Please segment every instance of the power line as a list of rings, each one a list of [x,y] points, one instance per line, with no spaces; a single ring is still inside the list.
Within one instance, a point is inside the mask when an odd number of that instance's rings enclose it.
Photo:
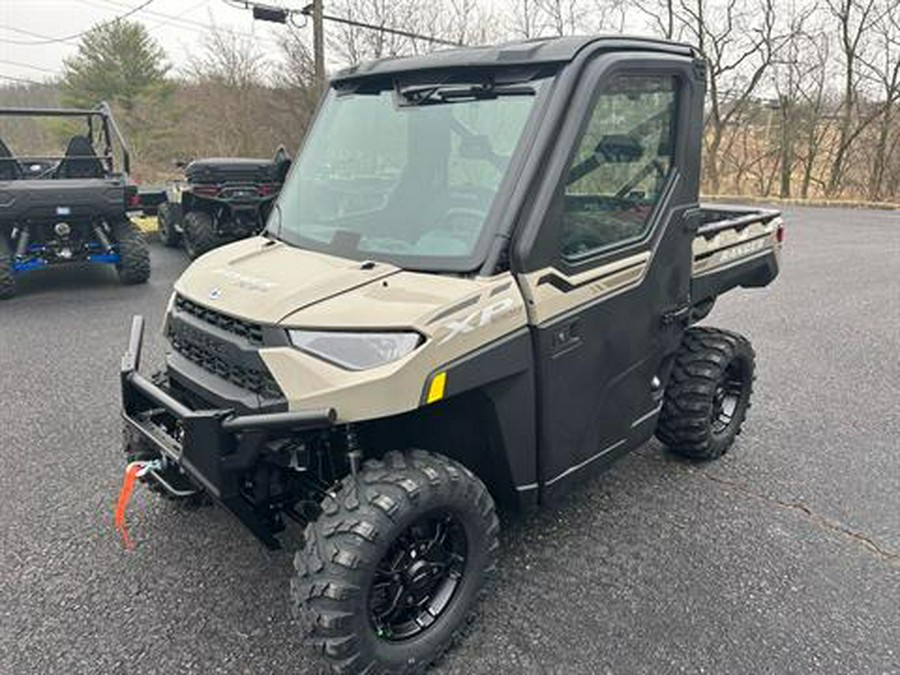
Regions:
[[[0,42],[17,45],[30,46],[44,45],[78,39],[92,30],[126,18],[136,13],[151,4],[155,0],[145,0],[143,3],[133,8],[128,11],[93,26],[89,29],[72,35],[52,38],[48,37],[45,39],[34,41],[23,41],[0,38]]]
[[[50,39],[50,36],[11,26],[7,25],[0,25],[0,29],[1,29],[32,37],[35,37],[41,39]]]
[[[61,74],[54,70],[40,66],[0,58],[0,63],[31,69],[42,72],[48,73],[57,76]]]
[[[401,29],[388,27],[337,16],[324,14],[315,2],[297,10],[260,3],[253,0],[224,0],[225,4],[239,8],[252,10],[255,19],[283,24],[296,13],[306,17],[312,16],[315,20],[317,11],[319,12],[319,19],[366,29],[433,43],[456,47],[465,46],[464,42],[454,41]]]
[[[149,32],[176,22],[188,23],[190,26],[175,25],[172,27],[187,30],[192,30],[197,27],[207,30],[217,30],[249,38],[264,40],[273,44],[278,44],[273,40],[259,37],[252,34],[219,27],[183,18],[187,14],[205,5],[209,5],[210,0],[201,0],[175,15],[168,14],[152,11],[146,11],[144,13],[164,19],[146,28]],[[76,36],[70,36],[63,38],[55,38],[12,26],[0,25],[0,29],[3,29],[48,41],[74,41]],[[26,63],[0,58],[0,63],[31,69],[59,77],[63,75],[54,70]],[[99,25],[104,25],[134,13],[147,6],[149,2],[134,8],[127,13],[105,21]],[[14,78],[8,75],[6,79],[34,84],[44,84],[25,78]],[[84,4],[99,8],[109,9],[89,0],[78,0]],[[113,0],[100,0],[111,5],[125,6]]]
[[[455,41],[447,40],[403,30],[376,25],[335,16],[323,14],[322,18],[327,21],[335,22],[385,33],[393,34],[413,39],[425,41],[438,44],[457,47],[464,46],[464,43]],[[309,7],[300,10],[300,14],[308,14]]]
[[[277,41],[269,38],[251,33],[230,28],[222,27],[188,18],[183,18],[183,14],[173,15],[151,10],[147,10],[143,13],[146,15],[169,20],[168,25],[186,30],[198,28],[208,31],[218,31],[254,40],[262,41],[277,45]],[[115,0],[98,0],[104,4],[122,7],[122,3]],[[95,6],[99,6],[88,0],[80,0]]]
[[[208,5],[210,0],[199,0],[201,1],[188,7],[188,8],[174,16],[170,16],[164,20],[147,27],[147,31],[151,32],[159,28],[171,25],[173,22],[181,19],[188,14],[200,8],[200,7]],[[151,14],[158,14],[154,12]]]
[[[47,83],[40,82],[26,78],[17,77],[5,75],[0,74],[0,79],[8,80],[14,82],[34,85],[41,86],[48,86]]]

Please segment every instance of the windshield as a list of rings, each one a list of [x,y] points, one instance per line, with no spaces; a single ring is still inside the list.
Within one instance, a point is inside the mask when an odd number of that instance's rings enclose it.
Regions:
[[[533,81],[524,86],[487,88],[482,85],[418,87],[362,93],[329,93],[280,197],[268,228],[272,234],[294,245],[345,257],[388,261],[411,269],[467,269],[485,236],[487,219],[542,83]]]

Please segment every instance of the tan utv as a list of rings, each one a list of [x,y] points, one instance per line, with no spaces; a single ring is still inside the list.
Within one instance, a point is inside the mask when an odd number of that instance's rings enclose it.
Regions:
[[[458,638],[497,563],[499,526],[495,503],[518,509],[547,503],[655,435],[675,453],[706,461],[728,451],[746,418],[754,372],[754,354],[747,339],[733,332],[692,325],[708,313],[719,294],[735,287],[764,287],[777,276],[783,226],[777,211],[698,206],[705,67],[694,48],[669,42],[617,37],[545,39],[363,64],[335,76],[262,235],[215,250],[195,261],[176,283],[164,327],[170,348],[164,369],[150,380],[138,373],[143,320],[136,316],[121,374],[128,455],[153,489],[177,498],[207,494],[273,548],[286,515],[307,524],[296,558],[291,597],[313,648],[335,673],[421,673]]]

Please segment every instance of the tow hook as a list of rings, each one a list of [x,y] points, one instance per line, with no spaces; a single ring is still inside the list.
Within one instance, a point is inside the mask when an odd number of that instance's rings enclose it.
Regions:
[[[141,465],[137,473],[137,478],[143,478],[148,472],[159,472],[165,468],[163,459],[157,459],[141,462],[134,462]]]

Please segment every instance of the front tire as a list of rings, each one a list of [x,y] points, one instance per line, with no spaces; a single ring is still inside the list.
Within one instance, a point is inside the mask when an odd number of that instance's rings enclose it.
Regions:
[[[158,234],[161,242],[164,246],[173,248],[179,246],[181,242],[181,235],[176,226],[180,218],[181,207],[177,204],[173,204],[169,202],[163,202],[158,208],[157,214],[158,228]]]
[[[113,233],[118,247],[119,261],[116,266],[120,282],[127,285],[132,285],[144,283],[150,278],[150,263],[148,246],[143,234],[137,226],[130,219],[126,218],[113,226]]]
[[[719,458],[730,448],[740,431],[750,405],[755,368],[755,354],[748,340],[736,333],[707,327],[693,327],[686,331],[671,374],[656,432],[657,438],[676,454],[693,459],[708,460]]]
[[[189,211],[183,218],[183,240],[186,251],[191,259],[195,259],[218,246],[221,242],[216,232],[214,220],[211,215],[203,211]]]
[[[443,456],[420,451],[387,453],[383,461],[368,460],[355,479],[346,476],[337,490],[322,501],[322,515],[306,527],[304,548],[295,556],[296,577],[292,581],[292,601],[314,649],[336,673],[420,674],[446,651],[472,619],[472,611],[497,563],[499,524],[491,496],[482,482],[463,466]]]

